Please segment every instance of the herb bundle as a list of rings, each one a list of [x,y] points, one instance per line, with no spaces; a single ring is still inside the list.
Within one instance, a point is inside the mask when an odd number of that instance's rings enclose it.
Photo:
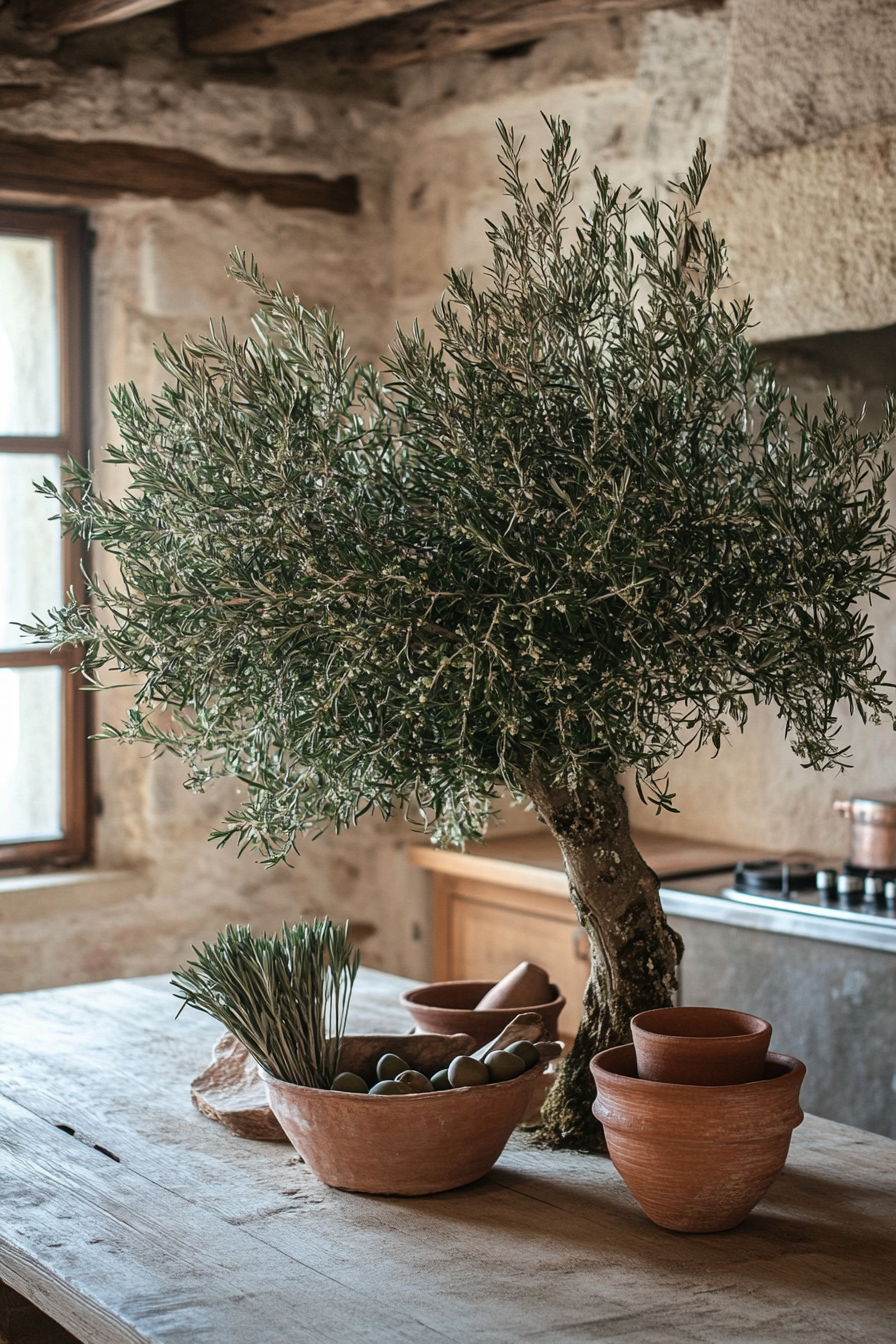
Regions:
[[[290,926],[284,923],[281,935],[255,936],[249,927],[228,925],[211,945],[193,949],[197,959],[173,973],[175,995],[191,1006],[216,1018],[239,1040],[267,1073],[280,1080],[311,1088],[328,1088],[336,1075],[349,1004],[360,956],[348,940],[348,926],[340,927],[325,918]]]

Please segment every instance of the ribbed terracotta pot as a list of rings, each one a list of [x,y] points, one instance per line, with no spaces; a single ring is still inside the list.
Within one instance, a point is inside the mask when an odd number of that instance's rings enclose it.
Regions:
[[[655,1223],[672,1230],[697,1233],[717,1232],[738,1226],[766,1192],[785,1164],[793,1129],[803,1121],[798,1097],[806,1066],[793,1057],[769,1052],[761,1080],[745,1084],[710,1087],[659,1083],[638,1078],[634,1046],[626,1045],[601,1053],[590,1062],[598,1093],[592,1112],[603,1125],[611,1159],[637,1202]]]
[[[522,1011],[538,1012],[544,1021],[544,1037],[551,1040],[557,1038],[559,1017],[567,1001],[555,984],[550,986],[554,996],[548,1003],[478,1011],[475,1006],[497,981],[458,980],[445,982],[435,982],[401,994],[401,1002],[413,1018],[419,1031],[444,1034],[464,1032],[472,1036],[478,1048],[490,1042]]]
[[[762,1077],[772,1033],[772,1025],[759,1017],[729,1009],[697,1006],[666,1008],[642,1012],[632,1019],[631,1027],[639,1078],[677,1084],[717,1086],[753,1082]]]
[[[326,1184],[351,1191],[379,1194],[415,1196],[447,1190],[469,1183],[486,1174],[496,1162],[512,1132],[525,1115],[536,1082],[544,1069],[538,1064],[512,1081],[406,1096],[364,1095],[299,1087],[264,1075],[270,1106],[294,1147],[315,1175]],[[372,1082],[381,1047],[368,1051],[350,1036],[345,1043],[341,1061]],[[426,1067],[432,1067],[432,1036],[390,1037],[390,1048],[415,1068],[422,1061],[416,1047],[420,1041],[429,1042]],[[451,1045],[434,1067],[443,1067],[459,1052]]]

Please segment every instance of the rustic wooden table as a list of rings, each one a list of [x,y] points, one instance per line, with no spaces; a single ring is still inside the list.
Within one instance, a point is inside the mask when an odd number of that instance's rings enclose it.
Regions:
[[[0,997],[0,1277],[8,1287],[7,1337],[54,1344],[65,1332],[35,1326],[19,1293],[88,1344],[146,1341],[173,1344],[297,1344],[301,1341],[384,1344],[624,1341],[628,1344],[787,1344],[792,1341],[892,1344],[896,1336],[896,1142],[813,1118],[796,1131],[788,1168],[746,1223],[730,1233],[695,1237],[666,1232],[648,1223],[607,1160],[582,1155],[541,1153],[516,1136],[489,1178],[464,1189],[414,1200],[351,1195],[320,1185],[289,1147],[238,1140],[191,1108],[188,1081],[205,1063],[219,1028],[191,1011],[174,1021],[174,1002],[163,978],[67,988]],[[404,1029],[407,1020],[395,1001],[406,981],[365,971],[356,990],[352,1029]]]

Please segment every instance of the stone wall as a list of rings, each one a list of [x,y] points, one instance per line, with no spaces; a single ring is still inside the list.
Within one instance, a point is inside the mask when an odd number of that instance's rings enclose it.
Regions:
[[[724,9],[606,18],[554,35],[521,55],[469,56],[375,78],[335,76],[289,47],[259,57],[207,62],[181,56],[172,17],[164,12],[59,43],[22,39],[0,14],[0,128],[84,139],[115,138],[179,146],[243,167],[360,174],[363,211],[350,218],[223,197],[194,204],[127,198],[89,208],[94,231],[94,446],[113,436],[105,388],[130,377],[146,390],[159,383],[150,348],[164,330],[174,339],[223,314],[236,331],[245,329],[251,307],[222,269],[232,245],[256,252],[264,270],[310,302],[332,303],[363,358],[384,348],[395,320],[426,319],[449,266],[478,267],[485,261],[483,217],[499,208],[494,123],[499,117],[530,137],[527,163],[534,166],[543,111],[568,117],[585,162],[652,191],[685,168],[698,136],[706,138],[715,165],[706,205],[728,240],[737,283],[755,297],[760,339],[775,342],[782,361],[796,338],[896,323],[896,271],[894,150],[896,10],[887,0],[730,0]],[[184,792],[176,762],[150,762],[136,751],[101,744],[96,750],[96,863],[132,874],[131,886],[78,902],[71,892],[40,897],[29,919],[21,898],[4,908],[8,954],[0,965],[0,988],[164,970],[230,918],[270,925],[301,912],[326,911],[371,926],[363,948],[368,964],[424,976],[429,960],[425,882],[401,858],[407,827],[374,823],[308,844],[293,868],[269,870],[205,841],[233,792],[226,784],[198,798]],[[856,767],[850,779],[808,774],[789,753],[773,714],[759,711],[742,738],[672,766],[681,813],[637,824],[751,845],[843,847],[830,821],[830,800],[845,790],[892,788],[892,738],[888,729],[848,724]],[[830,375],[853,400],[862,396],[862,375],[818,358],[792,363],[795,382],[813,395]],[[885,607],[878,618],[884,663],[896,667],[896,622]],[[124,690],[98,701],[99,717],[114,720],[128,700]],[[531,817],[512,815],[516,830],[531,824]],[[110,470],[103,469],[104,488],[117,488]]]

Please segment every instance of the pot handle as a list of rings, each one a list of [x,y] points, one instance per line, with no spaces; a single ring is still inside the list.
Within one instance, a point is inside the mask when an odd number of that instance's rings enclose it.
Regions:
[[[852,803],[848,800],[836,800],[833,804],[834,809],[839,812],[849,820],[852,816]]]

